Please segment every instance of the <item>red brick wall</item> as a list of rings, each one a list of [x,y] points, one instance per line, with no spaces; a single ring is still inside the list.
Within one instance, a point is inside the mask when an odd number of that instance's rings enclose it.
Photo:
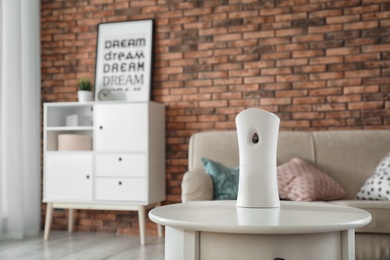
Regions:
[[[145,1],[110,0],[42,0],[42,102],[67,101],[76,101],[76,84],[78,79],[84,77],[94,78],[97,24],[104,22],[146,19],[155,19],[152,99],[166,104],[167,156],[167,203],[180,202],[180,185],[183,174],[187,168],[187,141],[193,132],[212,130],[230,130],[235,128],[234,119],[237,113],[248,107],[258,107],[275,113],[282,119],[281,126],[282,130],[314,130],[390,128],[390,0],[343,0],[338,1],[320,0],[220,0],[198,1],[150,0]],[[137,215],[108,211],[79,211],[76,230],[92,230],[125,233],[137,232]],[[53,228],[64,229],[66,224],[65,213],[57,210]],[[148,222],[148,233],[155,233],[153,224]]]

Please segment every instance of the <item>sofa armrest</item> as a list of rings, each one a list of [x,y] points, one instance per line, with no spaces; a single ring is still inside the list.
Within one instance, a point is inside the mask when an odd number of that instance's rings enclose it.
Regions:
[[[182,190],[182,194],[181,196],[182,202],[197,200],[213,200],[213,186],[211,176],[210,176],[204,172],[196,171],[188,171],[184,174],[181,186]]]

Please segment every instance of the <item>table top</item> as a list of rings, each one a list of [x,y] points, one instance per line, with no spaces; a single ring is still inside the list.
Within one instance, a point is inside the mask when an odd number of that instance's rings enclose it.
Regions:
[[[209,232],[250,234],[283,234],[316,233],[338,231],[352,229],[367,225],[371,220],[371,215],[366,211],[360,209],[321,202],[301,202],[281,201],[281,208],[244,208],[236,207],[236,201],[193,201],[189,202],[169,205],[155,208],[149,212],[149,216],[152,221],[162,225],[189,230]]]

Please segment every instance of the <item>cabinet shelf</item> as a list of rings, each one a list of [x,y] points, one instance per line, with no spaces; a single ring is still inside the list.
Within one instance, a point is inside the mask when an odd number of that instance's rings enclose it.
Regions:
[[[61,126],[57,127],[46,127],[46,131],[92,131],[93,129],[93,127],[91,126],[80,126],[70,127],[64,126]]]

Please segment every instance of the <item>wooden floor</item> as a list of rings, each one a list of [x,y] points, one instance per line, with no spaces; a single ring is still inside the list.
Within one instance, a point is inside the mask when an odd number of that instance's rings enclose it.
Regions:
[[[118,235],[103,233],[92,233],[76,232],[71,234],[63,231],[51,231],[49,241],[42,240],[43,235],[29,238],[19,241],[0,241],[0,260],[20,260],[24,259],[33,260],[45,260],[49,259],[62,260],[83,260],[92,259],[96,260],[100,259],[115,260],[113,259],[150,260],[164,260],[164,239],[156,236],[146,236],[146,246],[141,246],[139,242],[139,236]]]

